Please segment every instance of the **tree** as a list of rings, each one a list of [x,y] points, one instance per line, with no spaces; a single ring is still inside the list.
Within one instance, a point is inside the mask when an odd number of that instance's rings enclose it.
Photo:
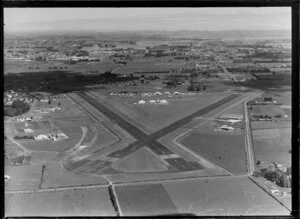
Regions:
[[[17,115],[17,110],[15,108],[11,107],[4,107],[4,115],[7,116],[12,117],[16,115]]]
[[[291,183],[288,176],[286,174],[282,174],[279,179],[278,181],[278,185],[282,187],[290,188],[291,187]]]

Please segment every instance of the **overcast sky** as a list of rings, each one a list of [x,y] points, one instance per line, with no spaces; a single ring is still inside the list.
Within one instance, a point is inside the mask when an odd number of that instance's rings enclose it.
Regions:
[[[291,9],[288,7],[266,7],[256,8],[252,7],[250,8],[4,8],[4,15],[5,31],[25,31],[63,29],[69,30],[76,29],[82,29],[102,31],[133,30],[180,30],[184,29],[195,30],[230,30],[234,29],[251,30],[268,30],[291,29]]]

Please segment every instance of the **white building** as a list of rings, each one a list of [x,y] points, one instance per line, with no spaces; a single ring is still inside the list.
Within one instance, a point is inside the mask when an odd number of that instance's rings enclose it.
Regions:
[[[168,101],[163,99],[164,100],[160,100],[160,103],[163,104],[168,104]]]
[[[139,99],[138,104],[145,104],[147,102],[144,100],[140,100]]]
[[[24,132],[27,133],[32,133],[34,131],[32,129],[28,128],[24,129]]]
[[[154,100],[151,100],[148,102],[152,104],[155,103],[157,102]]]
[[[39,135],[33,138],[36,140],[48,140],[48,136],[44,134],[41,134]]]

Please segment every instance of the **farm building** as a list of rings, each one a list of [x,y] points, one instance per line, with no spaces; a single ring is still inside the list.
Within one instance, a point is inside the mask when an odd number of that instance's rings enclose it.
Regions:
[[[168,104],[168,101],[166,100],[160,100],[160,103],[163,104]]]
[[[44,134],[41,134],[33,138],[36,140],[47,140],[48,138],[48,136]]]
[[[171,93],[169,92],[164,92],[164,95],[171,95]]]
[[[139,99],[138,104],[145,104],[147,102],[144,100],[140,100]]]
[[[67,138],[69,137],[65,134],[60,132],[60,133],[57,134],[57,136],[59,139],[63,138]]]
[[[27,133],[32,133],[34,131],[32,129],[28,128],[24,129],[24,132]]]
[[[162,93],[160,92],[155,92],[154,95],[162,95]]]
[[[155,103],[157,102],[154,100],[151,100],[148,102],[152,104]]]
[[[220,118],[226,119],[237,120],[242,120],[243,119],[243,115],[241,114],[223,114]]]
[[[179,95],[179,92],[176,91],[172,94],[176,95]]]
[[[234,128],[230,126],[224,125],[223,125],[219,127],[220,130],[229,131],[230,131],[234,130]]]

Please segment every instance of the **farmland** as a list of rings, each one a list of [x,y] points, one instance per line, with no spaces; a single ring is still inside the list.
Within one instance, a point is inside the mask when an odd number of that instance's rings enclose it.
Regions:
[[[230,136],[220,135],[216,138],[216,135],[199,133],[193,133],[185,137],[181,142],[187,147],[214,162],[218,164],[231,172],[237,174],[241,173],[245,173],[247,169],[246,155],[245,148],[245,141],[243,135],[234,135]]]
[[[230,216],[235,215],[284,215],[289,214],[289,211],[279,204],[267,194],[263,192],[252,182],[247,178],[239,177],[220,178],[197,180],[193,180],[182,182],[176,182],[164,183],[163,186],[171,199],[180,213],[193,213],[200,216],[208,216],[226,215]]]
[[[254,147],[255,156],[256,160],[258,160],[267,162],[276,161],[285,166],[291,166],[291,153],[288,152],[291,150],[291,128],[282,128],[280,129],[267,129],[255,130],[253,131]]]
[[[46,192],[42,192],[19,194],[5,194],[5,217],[20,216],[75,216],[115,216],[115,212],[110,202],[108,193],[107,188],[86,188],[82,189],[78,189],[62,190]]]
[[[84,185],[94,185],[107,184],[106,180],[99,176],[98,177],[88,176],[83,177],[79,175],[67,171],[63,169],[59,163],[48,163],[45,168],[43,177],[43,181],[41,185],[41,188],[47,188],[66,187],[70,187]]]

